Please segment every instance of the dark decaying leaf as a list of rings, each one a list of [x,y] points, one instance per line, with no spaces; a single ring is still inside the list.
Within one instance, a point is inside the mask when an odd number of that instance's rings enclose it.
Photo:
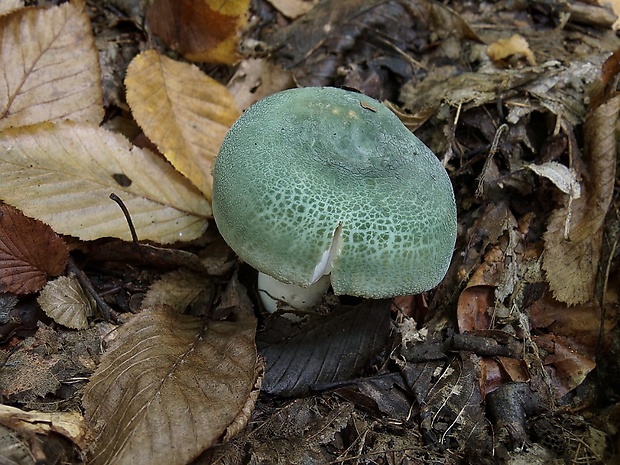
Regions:
[[[414,44],[424,41],[431,30],[435,37],[455,36],[478,40],[477,36],[461,17],[444,5],[426,0],[417,0],[405,2],[377,0],[321,0],[311,11],[289,25],[281,28],[266,38],[274,50],[274,57],[277,63],[292,71],[297,83],[303,86],[331,85],[335,76],[343,80],[342,84],[356,89],[381,100],[390,97],[386,78],[388,70],[406,80],[411,79],[413,73],[422,66],[416,59],[427,60],[429,49],[422,55]]]
[[[276,333],[273,327],[259,336],[259,348],[261,356],[265,359],[265,376],[261,389],[267,393],[287,396],[294,396],[306,394],[313,388],[328,387],[329,384],[348,380],[360,375],[371,359],[387,346],[387,342],[390,331],[390,302],[383,300],[365,302],[355,307],[348,307],[329,315],[314,315],[308,324],[298,329]]]
[[[168,308],[157,308],[143,311],[118,329],[99,367],[86,389],[83,402],[86,410],[86,417],[95,431],[97,437],[90,464],[166,465],[185,464],[219,440],[245,407],[252,393],[256,378],[257,359],[254,339],[256,323],[249,305],[233,309],[229,321],[212,321],[180,314]]]
[[[385,375],[358,380],[355,384],[338,390],[337,394],[341,397],[348,400],[356,405],[371,413],[379,419],[383,414],[393,420],[406,421],[411,417],[412,407],[411,397],[400,373],[389,373]]]
[[[464,355],[455,357],[446,363],[440,361],[421,364],[407,363],[402,370],[403,376],[420,406],[421,429],[426,443],[445,447],[449,444],[454,444],[471,449],[473,454],[482,454],[491,447],[487,427],[479,378],[478,357],[473,354],[462,353]]]
[[[0,204],[0,291],[18,294],[26,294],[38,291],[44,286],[49,276],[56,276],[62,273],[67,263],[68,257],[68,249],[63,240],[47,225],[37,220],[26,217],[19,211],[7,205]]]

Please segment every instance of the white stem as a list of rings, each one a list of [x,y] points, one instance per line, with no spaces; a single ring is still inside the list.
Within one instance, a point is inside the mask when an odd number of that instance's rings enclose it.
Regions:
[[[330,276],[326,275],[308,287],[304,288],[296,285],[283,283],[263,273],[259,272],[258,279],[258,287],[262,302],[266,310],[272,313],[277,310],[277,301],[283,301],[293,308],[302,310],[309,309],[318,304],[329,288],[330,284]]]

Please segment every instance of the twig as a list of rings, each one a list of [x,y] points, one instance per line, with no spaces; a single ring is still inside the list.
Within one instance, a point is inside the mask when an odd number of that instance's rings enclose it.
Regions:
[[[68,264],[68,268],[76,277],[84,289],[90,294],[97,304],[104,318],[108,321],[113,320],[116,324],[121,322],[116,312],[101,298],[84,272],[79,268],[70,256]]]
[[[508,129],[508,125],[504,123],[498,128],[496,132],[488,155],[485,161],[480,177],[478,186],[476,190],[475,197],[481,197],[484,192],[484,183],[486,174],[489,168],[491,162],[497,150],[499,143],[500,139],[504,132]]]
[[[139,245],[138,237],[132,220],[129,211],[120,197],[114,193],[111,193],[109,198],[117,203],[123,212],[129,227],[132,238],[133,243],[137,246]]]

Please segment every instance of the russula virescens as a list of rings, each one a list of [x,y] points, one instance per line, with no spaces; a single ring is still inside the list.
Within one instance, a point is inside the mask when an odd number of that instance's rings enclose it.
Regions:
[[[331,283],[334,293],[372,298],[386,298],[423,292],[436,286],[446,273],[456,240],[457,224],[454,194],[448,175],[436,156],[386,107],[376,100],[358,93],[329,87],[309,87],[278,92],[252,105],[234,124],[226,135],[214,166],[212,206],[216,224],[226,242],[249,265],[280,282],[307,289],[322,279],[323,289]],[[264,279],[258,289],[274,298],[288,300],[283,291],[264,288]],[[300,300],[311,306],[317,301],[307,295],[289,304],[300,308]]]

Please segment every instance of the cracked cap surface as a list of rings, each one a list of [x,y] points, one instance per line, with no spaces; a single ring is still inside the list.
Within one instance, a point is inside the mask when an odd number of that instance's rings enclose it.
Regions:
[[[383,298],[419,293],[436,286],[446,273],[456,240],[457,224],[454,194],[448,175],[435,155],[399,121],[391,111],[379,102],[361,94],[329,87],[317,87],[287,90],[268,97],[254,104],[238,119],[225,137],[213,171],[213,214],[222,236],[239,257],[256,269],[281,281],[304,286],[311,284],[318,268],[330,271],[334,293],[374,298]],[[336,232],[335,250],[329,253]],[[329,255],[328,263],[320,261]]]

